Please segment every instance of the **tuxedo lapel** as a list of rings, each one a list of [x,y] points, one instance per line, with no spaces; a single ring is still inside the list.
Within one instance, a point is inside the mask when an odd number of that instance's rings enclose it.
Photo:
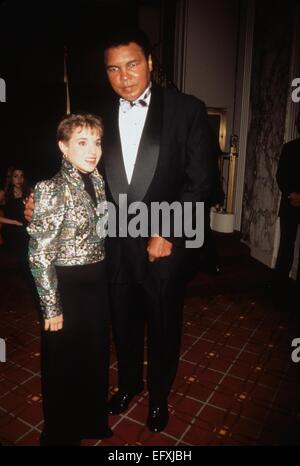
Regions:
[[[159,156],[163,114],[163,97],[161,89],[153,84],[151,99],[147,116],[141,138],[135,165],[130,186],[128,183],[123,159],[118,119],[118,100],[111,105],[110,113],[110,117],[106,119],[105,132],[105,141],[103,161],[105,171],[106,181],[115,202],[119,204],[119,194],[128,194],[128,202],[139,201],[143,199],[149,187],[155,172]]]
[[[143,130],[140,142],[136,161],[130,185],[128,191],[128,203],[135,201],[140,201],[144,198],[152,180],[155,172],[158,160],[160,148],[160,141],[162,129],[163,107],[163,99],[162,90],[153,84],[151,98],[147,116]]]
[[[105,170],[106,181],[114,200],[118,205],[119,202],[119,194],[127,193],[128,189],[128,185],[122,153],[121,143],[119,129],[118,116],[119,102],[117,101],[112,104],[110,112],[110,118],[107,117],[105,129],[105,140],[103,161]]]

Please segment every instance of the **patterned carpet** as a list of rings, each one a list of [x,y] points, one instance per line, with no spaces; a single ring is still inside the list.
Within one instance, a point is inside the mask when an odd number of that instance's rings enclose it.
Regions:
[[[158,434],[151,433],[145,426],[147,414],[147,391],[136,397],[125,414],[111,417],[110,423],[115,435],[106,441],[85,440],[82,445],[143,445],[184,446],[207,445],[300,445],[300,364],[292,361],[292,340],[300,337],[299,313],[300,305],[292,299],[280,301],[272,295],[266,285],[270,278],[270,270],[250,257],[247,247],[241,244],[236,235],[216,235],[217,242],[222,264],[222,273],[216,277],[199,271],[189,285],[185,302],[181,357],[177,376],[169,401],[170,421],[165,431]],[[38,439],[43,423],[39,365],[39,327],[31,294],[27,283],[0,246],[0,288],[1,294],[0,337],[5,339],[7,351],[7,362],[0,362],[0,441],[4,445],[38,445]],[[110,376],[110,393],[115,390],[117,370],[114,348],[112,348]]]

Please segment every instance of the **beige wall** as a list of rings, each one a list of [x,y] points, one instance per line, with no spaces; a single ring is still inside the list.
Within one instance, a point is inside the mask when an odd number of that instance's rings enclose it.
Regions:
[[[151,44],[154,45],[160,41],[161,37],[161,10],[159,6],[153,6],[141,5],[139,8],[139,27],[146,33],[149,38]],[[160,60],[160,48],[156,48],[155,53]]]
[[[186,43],[184,91],[204,100],[208,107],[223,107],[228,109],[228,130],[227,135],[231,134],[234,99],[235,73],[237,48],[238,24],[238,0],[197,0],[188,0],[186,24],[187,30]],[[227,136],[227,149],[229,141]]]

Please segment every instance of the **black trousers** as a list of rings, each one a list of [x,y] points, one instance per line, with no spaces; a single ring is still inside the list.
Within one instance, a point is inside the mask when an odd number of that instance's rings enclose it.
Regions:
[[[280,242],[277,259],[275,270],[276,279],[284,284],[285,281],[288,280],[290,271],[293,263],[295,242],[296,241],[299,222],[295,219],[283,216],[280,216]],[[297,282],[300,282],[300,268],[298,264],[297,277]],[[299,253],[299,261],[300,259],[300,251]]]
[[[42,350],[41,366],[44,418],[44,435],[50,445],[60,445],[71,444],[83,438],[102,438],[108,428],[107,407],[109,356],[109,325],[108,288],[106,278],[106,267],[104,262],[79,266],[57,267],[58,288],[62,304],[64,320],[63,330],[55,332],[43,331],[41,336]]]
[[[147,381],[150,405],[154,406],[158,405],[167,398],[176,375],[180,352],[180,348],[184,291],[184,282],[174,277],[167,279],[160,279],[153,274],[148,276],[144,281],[137,283],[114,283],[110,284],[112,305],[112,326],[118,361],[119,390],[127,392],[139,392],[143,387],[144,347],[145,331],[147,329]]]

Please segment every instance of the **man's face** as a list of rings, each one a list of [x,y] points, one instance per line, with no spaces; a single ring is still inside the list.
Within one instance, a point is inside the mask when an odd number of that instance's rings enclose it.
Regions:
[[[59,141],[59,146],[64,155],[76,169],[83,173],[91,173],[96,167],[99,161],[101,154],[101,139],[98,130],[92,130],[87,127],[79,127],[74,130],[70,139],[68,142]]]
[[[113,90],[121,97],[127,100],[132,101],[141,96],[141,95],[148,86],[150,82],[150,77],[152,69],[152,62],[150,54],[147,60],[140,46],[133,42],[128,44],[110,48],[105,51],[105,63],[107,75]]]

